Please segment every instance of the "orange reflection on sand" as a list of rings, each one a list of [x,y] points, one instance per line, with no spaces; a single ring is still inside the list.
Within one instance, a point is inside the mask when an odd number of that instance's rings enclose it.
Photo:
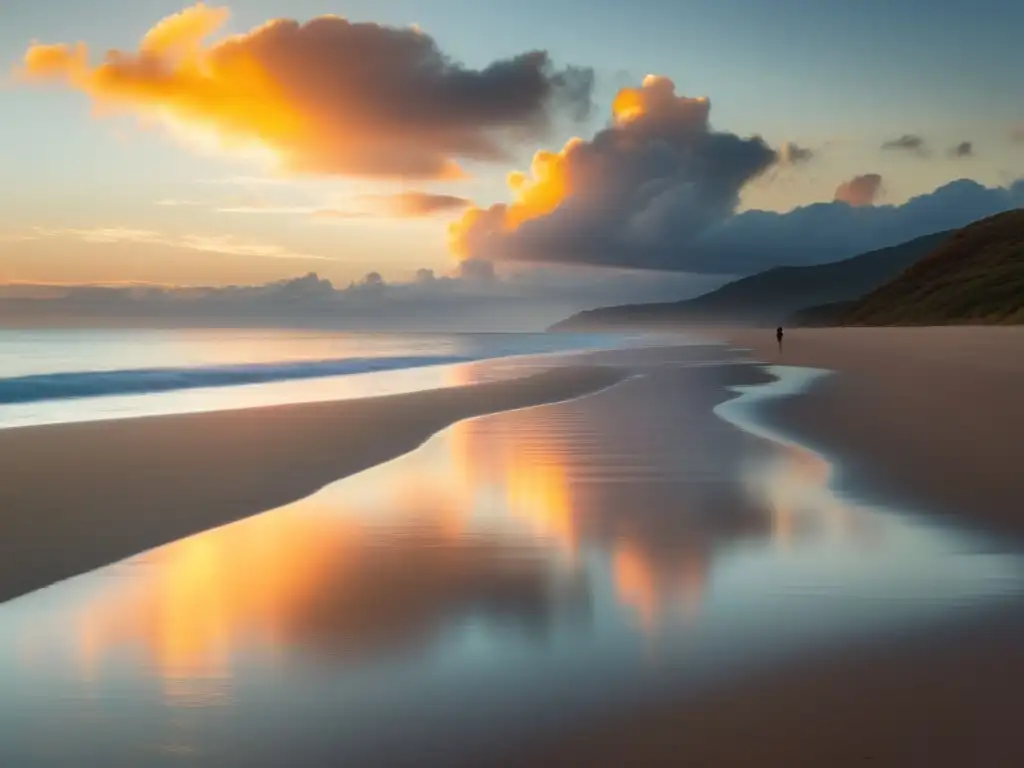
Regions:
[[[649,634],[655,633],[666,613],[673,612],[685,618],[692,618],[696,615],[706,588],[709,559],[700,552],[683,548],[666,563],[634,541],[621,540],[616,543],[612,563],[615,586],[621,601],[633,610],[642,629]]]
[[[784,446],[778,458],[747,473],[745,483],[748,491],[769,510],[771,517],[771,535],[777,544],[786,547],[813,531],[815,535],[858,540],[865,544],[880,535],[880,527],[875,516],[869,508],[837,495],[831,485],[833,467],[825,458],[810,450],[794,445]]]
[[[127,646],[138,646],[147,652],[165,680],[191,676],[216,677],[226,676],[225,659],[239,633],[260,634],[269,645],[287,634],[290,609],[316,589],[325,570],[338,567],[358,532],[341,517],[309,511],[281,510],[175,542],[145,556],[139,575],[114,593],[106,593],[84,608],[77,626],[83,672],[95,667],[103,654]]]
[[[497,615],[534,622],[553,610],[552,574],[529,537],[490,530],[485,525],[466,531],[475,498],[455,484],[447,456],[430,449],[348,480],[304,501],[167,545],[118,568],[126,569],[80,612],[76,621],[78,655],[82,677],[91,679],[104,660],[140,649],[162,679],[166,696],[175,702],[208,698],[210,691],[189,681],[231,676],[230,659],[243,646],[276,653],[294,647],[340,659],[392,652],[423,643],[451,619],[467,613]]]
[[[130,577],[116,579],[78,616],[77,637],[83,675],[92,676],[104,659],[125,649],[140,649],[166,681],[169,696],[178,680],[227,676],[233,650],[255,640],[263,649],[320,648],[333,656],[380,651],[420,642],[452,617],[466,611],[540,615],[550,609],[548,558],[552,549],[576,558],[585,534],[592,548],[607,551],[620,602],[636,613],[643,628],[652,632],[667,613],[692,615],[701,602],[715,541],[742,535],[725,524],[706,525],[679,506],[678,497],[657,494],[638,502],[627,483],[607,483],[607,469],[586,452],[596,439],[585,418],[574,421],[563,412],[540,408],[461,422],[410,455],[350,479],[300,503],[168,545],[141,558]],[[625,538],[622,526],[637,504],[667,505],[656,509]]]
[[[587,485],[586,454],[565,436],[574,426],[559,421],[555,412],[538,408],[488,419],[470,420],[453,426],[450,445],[468,495],[480,492],[482,484],[502,494],[509,512],[533,532],[553,542],[567,555],[576,556],[581,546],[583,520],[593,519],[597,537],[607,525],[614,529],[621,510],[604,489],[586,495],[595,508],[581,508],[582,500],[574,489],[584,485],[595,491],[594,484]],[[621,601],[637,614],[640,626],[647,632],[657,629],[661,616],[670,611],[689,618],[696,614],[705,589],[710,559],[696,531],[694,540],[664,541],[639,535],[626,541],[608,531],[613,579]]]
[[[508,506],[514,514],[530,523],[537,532],[558,542],[566,553],[574,554],[577,544],[577,536],[569,482],[566,468],[556,463],[539,463],[533,458],[515,454],[510,462],[506,484]]]
[[[843,504],[832,494],[829,484],[831,469],[827,461],[818,455],[800,448],[792,448],[785,451],[784,458],[775,465],[764,486],[771,508],[776,511],[776,528],[783,517],[785,534],[793,536],[797,518],[803,513],[810,511],[818,518],[841,529],[846,513]]]
[[[450,431],[453,464],[458,468],[466,496],[471,498],[485,489],[491,489],[501,494],[511,514],[520,521],[527,523],[534,534],[552,539],[564,553],[571,554],[576,551],[578,540],[571,487],[572,481],[565,453],[545,437],[545,430],[531,430],[527,440],[519,432],[529,413],[503,415],[499,420],[470,420],[454,425]]]
[[[658,598],[656,592],[655,580],[648,561],[639,550],[629,543],[620,543],[615,550],[613,560],[613,569],[616,586],[621,600],[633,608],[637,615],[642,628],[648,631],[655,629],[658,611]]]
[[[466,363],[459,365],[449,366],[444,370],[443,377],[443,386],[450,387],[466,386],[477,382],[479,374],[474,364],[470,363]]]

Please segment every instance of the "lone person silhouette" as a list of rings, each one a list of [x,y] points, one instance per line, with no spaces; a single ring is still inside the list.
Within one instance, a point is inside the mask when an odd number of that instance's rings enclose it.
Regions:
[[[784,333],[782,327],[778,327],[776,331],[776,336],[779,349],[779,353],[781,354],[783,350],[783,341]]]

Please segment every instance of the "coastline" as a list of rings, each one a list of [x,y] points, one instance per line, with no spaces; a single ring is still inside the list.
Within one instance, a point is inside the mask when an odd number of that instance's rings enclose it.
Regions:
[[[327,484],[402,455],[448,425],[475,416],[575,398],[615,384],[626,376],[626,370],[604,366],[567,366],[518,379],[364,399],[0,430],[0,463],[5,469],[0,495],[0,602],[197,532],[265,511],[304,497]]]
[[[890,636],[881,642],[852,643],[845,649],[769,668],[705,692],[675,694],[611,721],[592,722],[523,749],[513,765],[568,764],[581,766],[650,765],[747,766],[782,765],[1018,765],[1024,754],[1017,732],[1019,691],[1024,682],[1024,604],[1009,599],[983,610],[964,610],[957,619]],[[1024,478],[1017,469],[1024,414],[1013,408],[1024,373],[1024,329],[932,328],[926,329],[796,329],[786,334],[784,353],[779,356],[771,330],[738,330],[720,334],[725,342],[746,349],[758,363],[834,371],[803,392],[757,404],[758,426],[809,447],[843,471],[836,479],[842,490],[856,489],[855,496],[920,513],[930,522],[946,522],[991,536],[995,549],[1017,549],[1024,525],[1018,506],[1024,495]],[[970,374],[950,373],[961,366]]]
[[[850,483],[873,501],[895,502],[941,521],[973,525],[1024,541],[1024,478],[1019,465],[1024,436],[1024,409],[1019,405],[1024,377],[1024,327],[936,327],[932,328],[877,328],[793,329],[786,334],[783,353],[779,355],[771,329],[723,331],[719,337],[734,346],[749,349],[752,358],[763,363],[824,369],[836,372],[799,397],[786,398],[765,404],[761,418],[841,461],[844,483]]]
[[[33,554],[5,539],[0,575],[21,559],[22,577],[65,567],[93,568],[81,558],[104,552],[107,563],[163,542],[137,543],[145,537],[175,539],[190,533],[173,530],[189,525],[205,529],[306,496],[320,486],[406,453],[449,424],[481,415],[571,399],[601,390],[627,378],[635,365],[559,368],[522,379],[365,400],[0,431],[0,457],[21,463],[16,490],[40,509],[21,533],[34,532],[38,548]],[[934,623],[896,631],[878,641],[853,638],[826,651],[790,659],[691,690],[673,688],[625,713],[599,714],[572,727],[503,746],[500,764],[650,765],[859,765],[864,763],[954,765],[981,760],[989,765],[1012,765],[1022,755],[1015,731],[1018,691],[1024,679],[1024,610],[1007,600]],[[843,369],[805,345],[782,360],[771,360],[763,347],[753,353],[765,361],[748,367],[771,374],[770,363],[840,371],[811,385],[785,387],[764,402],[751,402],[753,422],[716,415],[747,433],[785,440],[818,453],[847,479],[847,458],[857,460],[856,446],[842,445],[825,433],[830,422],[790,421],[785,413],[832,391],[833,383],[852,376],[857,385],[840,389],[832,418],[861,419],[874,389],[892,387],[892,370],[915,366],[914,359],[889,360],[885,342],[872,336],[866,349],[832,337],[822,340],[827,352],[862,359],[863,369]],[[664,421],[677,397],[647,406],[646,418]],[[886,446],[901,438],[876,421],[876,441]],[[869,470],[885,455],[878,449],[856,468]],[[633,408],[615,408],[613,418],[637,419]],[[754,335],[729,341],[749,348],[761,342]],[[686,419],[670,418],[673,430],[686,429]],[[55,450],[63,463],[58,473],[50,457]],[[926,424],[920,440],[937,440]],[[286,493],[292,497],[273,503],[269,497]],[[1000,365],[981,376],[1000,377]],[[1003,429],[1012,418],[988,426]],[[858,491],[867,478],[856,474]],[[37,506],[47,499],[60,507]],[[18,507],[5,502],[5,514]]]

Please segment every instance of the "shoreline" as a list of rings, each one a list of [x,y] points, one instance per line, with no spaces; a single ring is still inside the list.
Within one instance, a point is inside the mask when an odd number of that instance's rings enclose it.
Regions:
[[[972,527],[1024,542],[1024,476],[1018,466],[1024,438],[1024,408],[1020,408],[1020,388],[1024,378],[1024,328],[937,327],[933,328],[882,328],[794,329],[787,333],[781,356],[771,332],[745,329],[721,333],[719,337],[733,346],[748,349],[752,360],[766,364],[825,369],[835,371],[802,396],[786,398],[767,404],[763,412],[765,422],[834,457],[843,469],[841,484],[855,488],[859,495],[873,502],[899,505],[943,523]]]
[[[619,383],[629,371],[607,366],[567,366],[516,379],[362,399],[262,407],[249,409],[0,429],[0,463],[5,469],[5,480],[0,489],[0,603],[200,531],[273,509],[311,494],[323,486],[410,452],[442,428],[470,417],[572,399]]]
[[[1019,692],[1024,681],[1024,604],[1009,594],[1006,599],[924,626],[769,667],[706,691],[681,691],[617,717],[583,723],[518,750],[512,765],[562,764],[584,766],[648,765],[753,766],[798,765],[1018,765],[1024,754],[1017,732]],[[794,441],[822,456],[834,469],[832,488],[873,504],[988,538],[978,554],[1019,549],[1024,519],[1018,508],[1024,493],[1024,477],[1014,468],[1024,434],[1024,414],[1012,410],[1019,382],[1024,380],[1024,329],[940,329],[797,329],[787,334],[784,355],[778,355],[771,331],[741,330],[720,334],[727,343],[748,350],[753,362],[832,371],[806,390],[757,404],[756,421],[769,432]],[[962,365],[967,374],[951,379],[948,369]]]
[[[0,460],[21,467],[17,482],[0,490],[1,512],[11,518],[19,507],[6,500],[13,490],[39,511],[0,541],[0,590],[11,587],[10,575],[40,578],[63,568],[82,572],[187,535],[280,506],[369,467],[388,463],[459,420],[582,397],[614,385],[631,376],[631,366],[565,366],[522,378],[397,396],[0,431]],[[875,639],[853,637],[816,652],[734,676],[708,688],[672,689],[630,711],[591,716],[552,735],[504,746],[501,764],[648,765],[860,765],[871,760],[882,764],[962,765],[980,760],[990,765],[1012,765],[1024,755],[1014,728],[1020,687],[1024,683],[1024,607],[1015,596]],[[772,365],[835,371],[808,386],[789,387],[760,403],[739,423],[714,410],[717,417],[748,434],[790,441],[816,453],[833,468],[830,487],[898,512],[930,510],[930,497],[914,495],[913,482],[950,482],[951,467],[940,462],[924,475],[896,476],[907,484],[894,496],[874,479],[902,446],[918,444],[956,465],[958,442],[945,454],[940,448],[947,433],[1012,404],[1017,358],[1003,365],[999,353],[979,365],[980,401],[942,400],[961,390],[937,387],[917,399],[921,376],[928,382],[951,364],[943,336],[913,339],[909,349],[898,338],[819,335],[816,342],[799,330],[782,360],[769,357],[774,340],[737,334],[728,341],[751,349],[757,361],[733,361],[773,376]],[[983,532],[993,510],[973,507],[945,517]],[[866,456],[865,444],[842,442],[850,423],[875,430]],[[973,428],[995,430],[997,442],[1016,424],[1011,416]],[[951,423],[930,417],[936,402],[960,418]],[[983,343],[966,346],[968,359]]]

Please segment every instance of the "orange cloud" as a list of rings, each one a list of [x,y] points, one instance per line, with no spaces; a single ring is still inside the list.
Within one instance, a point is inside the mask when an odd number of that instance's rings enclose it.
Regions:
[[[844,202],[855,207],[872,206],[882,190],[882,179],[881,175],[873,173],[857,176],[839,185],[835,191],[834,200]]]
[[[487,209],[472,207],[458,220],[449,225],[449,242],[452,252],[462,260],[475,258],[472,240],[475,233],[486,230],[505,232],[513,231],[527,221],[548,215],[574,192],[570,179],[571,153],[585,143],[578,137],[574,137],[558,152],[538,151],[533,158],[529,175],[516,171],[508,174],[507,183],[512,196],[512,203],[494,205]]]
[[[289,19],[275,19],[246,33],[209,42],[228,20],[229,11],[199,3],[157,23],[143,38],[137,51],[110,51],[101,63],[92,64],[86,44],[31,45],[19,74],[28,82],[56,82],[86,92],[102,111],[120,110],[168,123],[192,138],[221,147],[269,152],[284,172],[438,178],[461,177],[458,158],[491,160],[506,157],[509,142],[544,134],[555,111],[567,106],[579,117],[589,108],[592,74],[580,69],[555,70],[544,51],[529,52],[474,71],[451,62],[430,37],[417,29],[401,29],[325,16],[303,24]]]
[[[710,100],[676,95],[674,83],[664,76],[648,75],[639,87],[621,89],[612,103],[612,124],[588,140],[572,138],[557,152],[536,152],[529,173],[514,172],[507,177],[512,201],[469,210],[448,228],[450,249],[461,259],[503,259],[658,267],[679,252],[679,241],[694,237],[712,224],[735,211],[742,186],[778,160],[778,155],[757,136],[747,139],[710,129]]]
[[[411,218],[429,216],[439,213],[462,209],[470,206],[470,201],[465,198],[452,195],[431,193],[420,191],[411,191],[392,195],[365,195],[361,199],[377,207],[385,213],[395,216]]]

